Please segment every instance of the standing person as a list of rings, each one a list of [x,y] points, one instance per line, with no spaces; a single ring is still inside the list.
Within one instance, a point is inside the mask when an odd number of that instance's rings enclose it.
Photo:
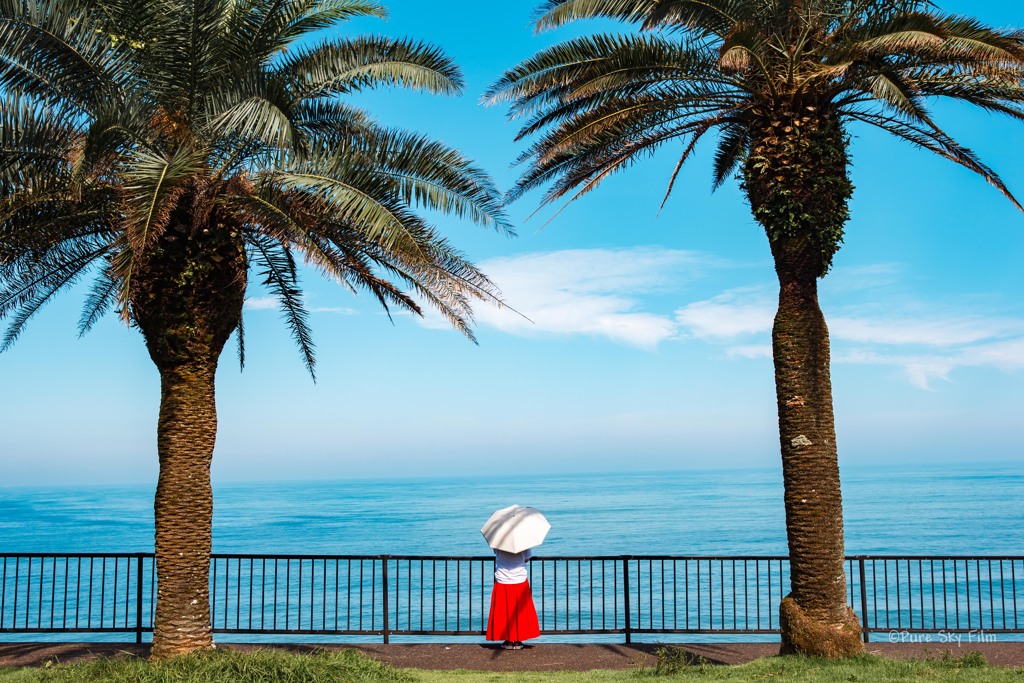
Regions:
[[[540,631],[536,610],[533,602],[526,564],[533,556],[532,548],[542,544],[551,526],[541,512],[535,508],[514,505],[494,511],[480,531],[495,553],[495,576],[486,638],[490,641],[501,640],[503,649],[522,649],[524,640],[539,637]]]
[[[539,623],[530,588],[526,563],[533,557],[532,549],[527,549],[517,553],[513,553],[495,548],[495,577],[486,637],[488,641],[502,640],[502,649],[523,649],[523,641],[540,636]]]

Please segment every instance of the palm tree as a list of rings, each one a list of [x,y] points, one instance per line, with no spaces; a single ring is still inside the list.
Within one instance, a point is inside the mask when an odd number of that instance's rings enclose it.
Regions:
[[[322,32],[353,16],[386,16],[382,5],[368,0],[0,0],[0,212],[0,316],[11,321],[1,348],[9,348],[33,314],[60,291],[88,276],[93,279],[80,324],[83,333],[112,308],[141,332],[162,380],[157,444],[161,469],[155,498],[157,597],[153,654],[162,658],[212,646],[208,590],[212,505],[210,469],[216,431],[214,374],[224,345],[236,331],[242,355],[242,312],[250,271],[279,298],[289,328],[312,374],[314,356],[296,258],[350,290],[366,290],[384,306],[420,313],[425,301],[471,339],[471,302],[497,296],[495,288],[422,214],[429,210],[512,234],[489,177],[456,150],[421,135],[383,127],[337,97],[381,85],[398,85],[432,93],[455,94],[463,88],[459,69],[441,50],[422,43],[378,37],[347,38]]]
[[[973,19],[945,15],[925,0],[550,0],[541,7],[537,30],[550,29],[578,19],[603,18],[638,25],[643,32],[624,35],[595,34],[554,45],[506,72],[486,95],[490,102],[511,101],[511,116],[525,118],[518,138],[536,138],[519,160],[526,166],[510,197],[547,185],[541,204],[575,199],[595,188],[602,180],[671,142],[680,156],[666,192],[702,137],[717,132],[713,185],[717,188],[737,171],[754,216],[766,232],[780,286],[779,305],[772,334],[792,590],[781,606],[782,650],[837,657],[862,650],[856,616],[846,605],[841,497],[830,383],[828,332],[817,298],[817,280],[826,274],[841,243],[853,189],[849,176],[847,123],[867,123],[977,172],[1020,207],[996,174],[937,125],[927,107],[931,97],[959,100],[1022,120],[1024,32],[994,30]]]

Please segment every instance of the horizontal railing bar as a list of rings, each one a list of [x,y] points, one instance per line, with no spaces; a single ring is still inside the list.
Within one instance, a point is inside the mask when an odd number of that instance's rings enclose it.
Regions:
[[[245,554],[215,554],[211,555],[212,559],[320,560],[358,560],[441,561],[493,561],[494,555],[466,556],[426,555],[271,555]],[[532,560],[583,561],[658,560],[695,561],[719,560],[738,561],[770,561],[789,560],[788,556],[763,555],[737,556],[714,556],[710,555],[694,556],[656,555],[534,555]],[[973,557],[969,559],[990,559],[986,557]]]
[[[1005,555],[894,555],[853,555],[845,557],[846,560],[873,560],[902,561],[909,560],[913,561],[924,560],[956,560],[960,561],[964,560],[997,561],[1024,561],[1024,555],[1015,556]]]
[[[557,630],[549,629],[541,629],[541,635],[576,635],[599,634],[622,634],[626,633],[626,628],[610,629],[561,629]],[[630,629],[630,632],[636,633],[636,629]]]
[[[487,631],[481,630],[423,630],[389,629],[389,634],[393,636],[404,636],[437,635],[458,636],[485,635]]]
[[[411,560],[415,561],[419,560],[430,561],[490,561],[494,559],[494,554],[490,555],[471,556],[423,555],[385,555],[375,556],[379,559],[395,560],[406,561]]]
[[[210,559],[241,559],[274,560],[325,560],[377,561],[385,559],[394,559],[396,556],[378,554],[374,555],[343,555],[321,554],[316,555],[308,554],[257,554],[235,553],[213,553]]]
[[[973,628],[956,628],[952,627],[946,628],[927,629],[902,627],[883,628],[878,626],[873,626],[867,629],[871,633],[883,633],[898,632],[932,634],[941,632],[950,633],[1017,634],[1024,632],[1024,629],[992,629],[985,627],[976,626]]]
[[[653,560],[660,561],[664,560],[687,561],[752,561],[756,560],[765,561],[787,561],[789,556],[765,555],[732,555],[728,556],[710,555],[624,555],[618,556],[588,556],[568,558],[573,560],[580,559],[584,560],[591,559],[597,560],[602,558],[621,560],[639,560],[644,561]],[[556,559],[563,559],[562,555]]]
[[[668,628],[662,629],[640,628],[635,627],[630,629],[631,633],[638,634],[653,634],[666,633],[689,634],[722,634],[726,635],[737,634],[778,634],[781,632],[779,628],[773,629],[715,629],[711,628],[697,629],[698,628],[690,629]]]
[[[44,558],[48,559],[57,558],[81,559],[90,558],[153,558],[155,555],[151,552],[124,553],[114,552],[78,553],[27,552],[23,553],[9,552],[0,553],[0,560],[4,559],[23,558]]]
[[[454,556],[444,555],[405,555],[383,554],[346,555],[328,554],[263,554],[241,553],[212,553],[211,559],[321,560],[373,560],[482,561],[493,560],[493,555]],[[787,555],[626,555],[535,555],[534,560],[594,560],[634,560],[719,561],[790,560]],[[1024,561],[1024,555],[846,555],[844,561],[871,560],[905,561],[934,560]],[[0,559],[25,558],[62,558],[76,559],[95,558],[154,558],[153,552],[123,552],[67,553],[39,552],[2,552]]]
[[[254,634],[287,635],[293,634],[298,635],[375,635],[379,636],[383,634],[383,629],[366,630],[348,629],[329,630],[315,629],[234,629],[214,628],[212,632],[220,634]],[[394,633],[394,631],[389,631],[389,633]]]
[[[24,627],[6,628],[0,628],[0,633],[123,633],[134,633],[137,629],[134,627],[84,627],[74,628],[70,627],[64,628],[36,627],[22,628]],[[141,630],[152,632],[153,628],[149,627]]]

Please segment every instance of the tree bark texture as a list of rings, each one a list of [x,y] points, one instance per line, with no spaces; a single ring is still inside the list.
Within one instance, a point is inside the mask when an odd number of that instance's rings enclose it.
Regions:
[[[240,320],[246,285],[246,262],[241,233],[218,219],[216,210],[197,221],[192,208],[193,197],[183,198],[170,224],[145,258],[141,258],[131,293],[132,315],[146,339],[147,348],[161,375],[161,402],[158,429],[159,476],[154,505],[157,602],[154,621],[153,658],[165,658],[213,647],[209,598],[209,580],[213,503],[210,470],[216,435],[215,375],[221,350]]]
[[[154,632],[153,657],[162,658],[213,647],[209,601],[209,570],[212,542],[213,498],[210,475],[217,425],[214,389],[215,364],[197,363],[174,367],[161,371],[161,403],[158,427],[158,447],[160,470],[154,505],[156,525],[155,547],[158,582]]]
[[[831,657],[846,656],[863,651],[859,621],[847,604],[841,488],[830,382],[828,330],[818,304],[816,278],[802,280],[785,278],[785,269],[780,269],[780,297],[772,336],[784,484],[787,533],[790,560],[791,594],[780,607],[783,652]]]
[[[756,218],[766,228],[780,286],[779,303],[772,334],[792,590],[780,607],[783,653],[799,653],[838,658],[862,652],[859,621],[846,602],[842,503],[831,388],[828,329],[818,303],[817,280],[826,273],[841,242],[852,186],[847,178],[846,137],[837,121],[813,105],[791,103],[763,112],[744,171],[744,184]]]

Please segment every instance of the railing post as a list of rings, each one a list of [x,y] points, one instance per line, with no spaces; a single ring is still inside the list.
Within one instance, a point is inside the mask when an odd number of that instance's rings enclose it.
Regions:
[[[867,602],[866,587],[865,560],[864,556],[858,556],[861,604],[862,637],[865,644],[870,640],[868,624]]]
[[[389,587],[388,560],[390,556],[384,555],[382,558],[383,608],[383,644],[389,644]]]
[[[142,643],[143,630],[142,632],[143,614],[142,602],[143,598],[143,555],[140,553],[136,553],[136,621],[135,625],[136,643]]]
[[[631,606],[630,595],[629,572],[629,556],[622,556],[623,577],[625,630],[625,644],[631,644]]]

